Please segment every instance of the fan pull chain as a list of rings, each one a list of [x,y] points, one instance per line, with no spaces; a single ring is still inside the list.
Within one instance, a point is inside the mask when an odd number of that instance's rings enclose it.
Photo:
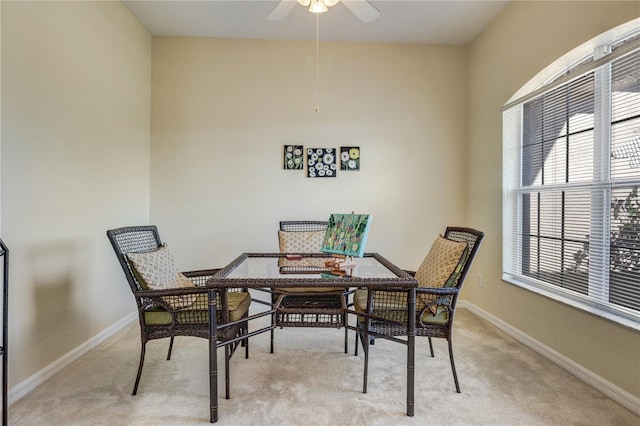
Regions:
[[[318,99],[319,95],[319,88],[318,90],[319,84],[319,14],[316,14],[316,98],[315,113],[319,112],[319,103]]]

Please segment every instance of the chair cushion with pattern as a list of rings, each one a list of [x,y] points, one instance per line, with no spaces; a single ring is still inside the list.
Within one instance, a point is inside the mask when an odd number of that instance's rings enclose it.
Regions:
[[[152,290],[163,290],[177,288],[194,287],[195,285],[191,280],[178,271],[173,258],[167,246],[165,244],[156,250],[148,252],[138,253],[129,253],[126,255],[135,272],[142,281],[140,285]],[[182,296],[168,296],[163,298],[168,305],[175,309],[185,308],[192,305],[196,299],[196,295],[184,295]]]
[[[324,239],[325,231],[282,231],[278,231],[279,249],[281,253],[319,253]],[[307,258],[302,261],[288,260],[285,258],[280,258],[277,266],[316,266],[323,267],[326,259],[322,258]]]
[[[459,242],[447,239],[439,235],[432,245],[427,255],[417,270],[415,275],[420,287],[438,288],[451,286],[455,284],[468,255],[468,244],[465,242]],[[426,304],[436,299],[436,295],[419,294],[419,300]],[[429,308],[435,316],[437,312],[437,305],[434,305]]]

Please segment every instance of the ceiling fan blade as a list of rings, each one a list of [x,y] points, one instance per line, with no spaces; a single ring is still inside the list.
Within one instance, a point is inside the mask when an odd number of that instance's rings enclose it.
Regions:
[[[366,0],[342,0],[342,3],[363,22],[366,23],[372,22],[380,16],[380,12],[372,5]]]
[[[271,21],[280,21],[284,19],[293,9],[297,3],[297,0],[281,0],[275,8],[269,15],[267,19]]]

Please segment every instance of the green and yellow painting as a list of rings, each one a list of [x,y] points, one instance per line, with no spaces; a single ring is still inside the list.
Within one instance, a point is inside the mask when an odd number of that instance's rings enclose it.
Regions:
[[[368,214],[331,214],[321,250],[322,252],[350,256],[363,257],[367,239],[371,225],[372,216]]]

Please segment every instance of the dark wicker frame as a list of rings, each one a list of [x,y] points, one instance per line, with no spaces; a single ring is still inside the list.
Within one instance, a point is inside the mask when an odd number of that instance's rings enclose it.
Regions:
[[[471,267],[484,237],[484,233],[471,228],[459,227],[447,227],[444,236],[449,240],[468,242],[469,254],[454,286],[443,288],[434,288],[416,287],[416,303],[415,336],[428,337],[431,355],[433,358],[434,354],[431,338],[445,338],[448,343],[450,361],[455,384],[456,392],[461,393],[455,366],[452,343],[452,334],[456,305],[459,293]],[[363,391],[366,393],[367,384],[369,347],[375,337],[379,337],[405,344],[407,340],[396,338],[400,336],[407,336],[407,314],[406,307],[402,305],[402,298],[398,297],[398,291],[383,291],[373,290],[368,292],[367,299],[367,313],[358,313],[355,354],[358,355],[358,340],[362,344],[365,356]],[[432,306],[441,306],[446,308],[448,312],[448,320],[442,324],[426,324],[421,321],[422,315]],[[421,301],[421,295],[435,295],[436,299],[428,303]],[[416,271],[405,271],[414,276]]]
[[[274,291],[272,295],[272,303],[276,310],[275,323],[276,327],[304,327],[327,328],[340,328],[345,327],[344,350],[348,354],[348,329],[344,326],[348,323],[346,311],[348,304],[348,296],[352,291],[347,289],[339,292],[316,293],[312,292],[298,292],[294,294],[280,294]],[[296,220],[294,221],[279,221],[279,230],[288,232],[325,231],[328,225],[328,221]],[[273,352],[273,332],[272,330],[271,352]]]
[[[174,309],[166,302],[169,297],[191,295],[195,297],[209,292],[204,283],[220,270],[214,269],[182,272],[195,283],[196,287],[164,290],[143,290],[126,257],[126,253],[137,253],[153,251],[163,246],[156,225],[123,227],[106,231],[110,241],[136,301],[141,335],[141,351],[139,365],[132,395],[136,395],[143,367],[147,342],[155,339],[170,338],[167,360],[170,360],[175,336],[189,336],[210,339],[208,303],[185,309]],[[216,299],[217,303],[218,341],[227,341],[248,333],[246,323],[229,327],[220,327],[230,322],[229,308],[227,302],[227,293],[223,288]],[[171,323],[167,325],[150,325],[145,319],[145,314],[153,310],[167,312],[171,317]],[[240,343],[225,346],[225,366],[226,398],[229,399],[229,360]],[[240,341],[245,348],[245,357],[248,358],[249,351],[248,338]],[[237,289],[228,289],[228,291],[248,291]]]
[[[9,250],[1,238],[0,241],[0,255],[3,259],[3,263],[2,307],[3,316],[2,339],[2,346],[0,346],[0,356],[2,356],[2,424],[3,426],[7,425],[8,419],[8,410],[9,406],[8,401],[8,320],[8,311],[9,303],[8,299],[9,281]]]

